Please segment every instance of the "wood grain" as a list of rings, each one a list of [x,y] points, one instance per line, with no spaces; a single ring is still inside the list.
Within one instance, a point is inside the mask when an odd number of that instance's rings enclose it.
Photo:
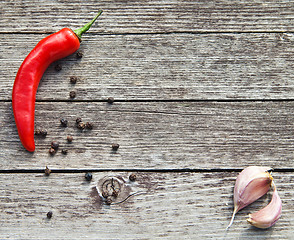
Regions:
[[[282,218],[270,229],[261,231],[250,226],[246,221],[248,214],[256,211],[267,205],[271,197],[271,193],[241,211],[236,215],[235,222],[226,235],[224,230],[229,222],[233,208],[232,192],[237,173],[136,173],[138,181],[131,183],[127,180],[130,173],[122,172],[93,173],[93,180],[89,183],[84,180],[84,174],[51,174],[48,178],[42,174],[0,174],[0,206],[1,210],[0,229],[0,238],[23,239],[123,239],[217,239],[246,239],[250,238],[271,239],[290,239],[293,232],[293,207],[292,200],[294,196],[293,189],[293,173],[273,173],[283,205]],[[119,176],[126,180],[125,184],[131,193],[141,191],[141,194],[133,196],[123,203],[109,206],[105,205],[95,192],[99,181],[106,176]],[[52,219],[47,219],[45,214],[49,211],[53,211]]]
[[[75,54],[58,62],[62,67],[62,71],[56,72],[53,64],[44,75],[37,93],[37,100],[68,100],[70,90],[77,90],[76,100],[104,100],[111,96],[118,100],[167,100],[242,99],[294,99],[293,69],[294,39],[293,34],[203,34],[199,35],[189,34],[153,34],[151,35],[86,35],[80,49],[84,54],[83,59],[77,60]],[[10,100],[14,78],[21,63],[26,56],[36,43],[47,35],[34,35],[4,34],[0,40],[0,57],[2,66],[0,72],[0,100]],[[74,75],[80,78],[76,85],[70,84],[69,78]]]
[[[37,129],[44,128],[48,130],[48,134],[45,139],[36,137],[36,151],[32,154],[25,151],[19,140],[13,119],[11,103],[3,103],[0,107],[0,122],[1,126],[0,131],[0,169],[42,169],[47,165],[53,168],[62,169],[179,169],[190,168],[194,169],[233,168],[240,168],[249,165],[266,165],[276,168],[293,168],[293,112],[294,102],[164,102],[116,103],[112,104],[97,102],[86,103],[70,102],[37,103],[35,125]],[[81,117],[84,122],[92,122],[94,126],[93,130],[86,130],[82,131],[76,128],[75,121],[77,117]],[[48,152],[52,139],[60,142],[60,149],[54,157],[50,156]],[[61,117],[66,119],[70,122],[67,128],[61,127],[60,122]],[[112,143],[117,143],[121,146],[116,153],[111,148]],[[69,145],[66,140],[67,135],[72,135],[75,140]],[[61,154],[61,148],[67,148],[69,152],[65,155]]]
[[[186,0],[176,1],[166,1],[162,0],[156,1],[140,1],[136,0],[128,1],[123,0],[113,1],[103,0],[98,2],[94,0],[85,1],[79,0],[66,1],[52,0],[41,1],[31,0],[20,0],[16,1],[1,1],[0,6],[1,11],[0,26],[1,32],[54,32],[58,30],[62,27],[71,27],[75,29],[79,28],[93,17],[100,8],[105,11],[91,32],[108,33],[140,33],[171,32],[286,32],[290,32],[294,30],[294,22],[292,10],[294,6],[294,2],[285,0],[281,1],[267,1],[263,0],[255,1],[230,1],[226,0],[218,1],[209,1],[205,0],[197,1]]]
[[[293,1],[284,0],[278,1],[237,1],[179,0],[175,1],[77,0],[18,0],[0,2],[0,205],[1,212],[0,227],[0,239],[229,239],[293,239],[293,192],[294,91],[293,74],[294,34]],[[101,7],[105,11],[84,38],[81,47],[84,57],[79,60],[73,55],[57,62],[62,65],[62,71],[56,72],[53,64],[46,72],[41,82],[37,95],[35,127],[48,130],[47,138],[35,137],[37,149],[33,154],[26,152],[20,143],[14,121],[11,106],[11,94],[14,78],[22,61],[39,40],[63,27],[79,28],[93,17]],[[267,230],[259,230],[246,223],[247,214],[261,209],[270,201],[271,193],[239,212],[232,227],[226,234],[225,229],[230,220],[233,209],[233,188],[238,172],[233,172],[251,165],[264,165],[275,168],[273,176],[283,203],[282,217],[275,226]],[[114,204],[107,206],[97,191],[105,177],[117,179],[120,184],[119,192]],[[74,124],[77,117],[94,124],[93,130],[78,130]],[[52,139],[60,142],[60,149],[53,157],[48,152]],[[67,128],[61,127],[59,121],[63,117],[70,122]],[[93,172],[92,182],[85,181],[85,171]],[[72,102],[68,96],[71,90],[77,91],[77,97]],[[80,78],[75,85],[69,83],[69,78],[74,75]],[[137,180],[131,183],[128,178],[133,171],[137,174]],[[45,165],[54,171],[50,176],[44,176]],[[121,145],[117,151],[110,149],[113,142]],[[112,104],[105,103],[108,96],[117,100]],[[66,139],[67,135],[73,135],[73,143],[68,143]],[[51,220],[46,217],[47,211],[54,212]],[[68,155],[61,154],[61,149],[68,149]],[[121,203],[132,193],[137,193]]]

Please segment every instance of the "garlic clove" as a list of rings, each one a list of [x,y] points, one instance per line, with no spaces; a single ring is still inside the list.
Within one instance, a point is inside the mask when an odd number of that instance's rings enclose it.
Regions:
[[[265,207],[257,212],[250,214],[249,213],[249,218],[247,220],[250,224],[258,228],[268,228],[272,226],[277,222],[281,215],[282,207],[282,202],[278,194],[276,187],[275,188],[272,197],[271,202]]]
[[[269,191],[273,179],[268,171],[272,168],[266,167],[251,166],[244,169],[237,177],[234,189],[234,211],[230,222],[227,228],[228,229],[232,224],[236,213],[243,208],[255,201]]]
[[[237,210],[235,211],[238,211],[247,206],[268,192],[271,186],[271,184],[273,179],[270,173],[268,172],[262,172],[257,174],[256,174],[247,185],[246,185],[244,189],[237,189],[234,193],[234,206],[235,204]]]

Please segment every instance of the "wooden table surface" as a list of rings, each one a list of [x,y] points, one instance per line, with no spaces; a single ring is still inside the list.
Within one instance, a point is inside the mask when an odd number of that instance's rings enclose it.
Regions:
[[[294,84],[293,80],[294,26],[294,1],[226,1],[191,1],[187,0],[167,1],[120,0],[116,1],[46,0],[5,0],[0,2],[0,60],[0,150],[0,239],[249,239],[293,239],[294,157]],[[65,27],[77,29],[94,17],[99,8],[105,11],[83,39],[80,49],[84,56],[79,59],[74,54],[51,65],[43,76],[36,96],[35,129],[48,129],[47,137],[35,137],[36,149],[34,153],[27,152],[20,144],[12,112],[11,95],[14,78],[21,63],[30,51],[42,38]],[[225,232],[233,210],[233,189],[237,175],[244,168],[251,165],[268,166],[274,168],[273,174],[283,205],[282,217],[272,228],[265,230],[256,229],[246,222],[247,215],[267,205],[271,198],[271,192],[238,213],[231,228]],[[116,204],[107,205],[101,195],[108,183],[118,188],[118,196],[112,200]],[[79,130],[74,123],[77,117],[94,125],[92,130]],[[48,152],[51,141],[58,141],[61,147],[53,157]],[[68,119],[68,127],[61,127],[60,118]],[[70,84],[70,76],[78,76],[77,84]],[[85,180],[85,172],[92,172],[92,181]],[[76,98],[70,100],[69,91],[76,91]],[[49,176],[44,175],[45,166],[52,170]],[[136,181],[129,181],[129,175],[136,173]],[[68,134],[74,137],[72,143],[66,143]],[[111,149],[114,142],[120,146],[116,152]],[[62,65],[62,71],[55,71],[56,64]],[[106,102],[109,97],[115,98],[112,104]],[[46,217],[50,210],[53,214],[51,220]],[[67,155],[61,154],[61,149],[68,149]]]

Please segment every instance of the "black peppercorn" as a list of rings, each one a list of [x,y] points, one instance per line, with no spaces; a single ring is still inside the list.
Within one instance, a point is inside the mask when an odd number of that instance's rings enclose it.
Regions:
[[[63,127],[67,127],[68,123],[69,122],[65,119],[60,119],[60,122]]]
[[[51,219],[53,214],[52,211],[48,211],[50,212],[47,212],[47,218],[50,219]]]
[[[47,131],[45,130],[36,129],[35,131],[35,135],[38,136],[45,137],[47,135]]]
[[[68,137],[67,135],[67,140],[70,144],[72,142],[73,138],[73,137],[69,135]]]
[[[35,135],[41,135],[41,130],[37,129],[35,131]]]
[[[47,130],[43,129],[41,131],[41,135],[45,137],[47,134]]]
[[[49,152],[52,156],[53,155],[57,152],[56,151],[55,149],[51,147],[49,150]]]
[[[82,120],[79,116],[76,120],[76,122],[77,124],[81,122],[82,122]]]
[[[81,51],[77,51],[76,56],[78,58],[82,58],[83,57],[83,53]]]
[[[75,91],[71,91],[69,94],[70,98],[75,98],[76,96],[76,92]]]
[[[46,176],[49,176],[51,172],[51,171],[46,165],[45,171],[44,171]]]
[[[91,181],[92,179],[92,173],[87,172],[85,175],[85,179],[88,181]]]
[[[66,149],[62,149],[61,153],[62,151],[62,154],[66,155],[68,152],[68,150]]]
[[[130,182],[131,181],[135,181],[136,179],[136,174],[132,173],[129,177]]]
[[[119,147],[119,144],[115,143],[116,144],[112,144],[112,149],[115,151],[117,151]]]
[[[57,71],[61,71],[62,70],[62,66],[60,64],[56,64],[55,67],[56,72]]]
[[[82,130],[85,129],[86,126],[85,123],[81,122],[79,122],[77,127],[79,127],[77,128]]]
[[[114,98],[113,97],[109,97],[107,100],[108,103],[111,104],[114,102]]]
[[[93,129],[93,124],[89,122],[86,123],[86,128],[89,129]]]
[[[52,149],[57,150],[59,146],[59,143],[55,141],[52,141],[51,144],[51,148],[54,148]]]
[[[76,76],[71,76],[70,79],[70,83],[75,84],[76,84],[76,83],[78,79]]]

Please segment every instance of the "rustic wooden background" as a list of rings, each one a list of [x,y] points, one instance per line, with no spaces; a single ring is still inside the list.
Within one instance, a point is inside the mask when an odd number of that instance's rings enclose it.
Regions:
[[[294,145],[294,84],[293,79],[294,1],[226,1],[184,1],[138,1],[24,0],[0,1],[0,57],[1,61],[0,74],[0,210],[0,239],[230,239],[293,239],[294,181],[293,155]],[[84,35],[80,50],[84,54],[82,59],[77,59],[75,54],[57,62],[48,68],[40,84],[37,95],[35,127],[48,129],[47,138],[36,138],[36,150],[33,154],[25,151],[18,138],[11,107],[11,93],[15,75],[22,61],[40,39],[65,27],[77,29],[87,22],[96,14],[99,8],[105,11],[88,33]],[[250,165],[270,166],[274,168],[273,176],[283,203],[282,217],[273,228],[261,231],[246,223],[247,214],[258,210],[270,202],[270,193],[238,213],[232,228],[225,234],[225,229],[230,220],[233,209],[232,193],[236,177],[241,170]],[[108,206],[102,201],[97,192],[100,182],[107,176],[122,180],[121,199],[135,193],[124,202]],[[60,141],[60,148],[68,148],[68,155],[63,155],[60,150],[53,156],[49,155],[48,150],[52,140]],[[77,116],[94,124],[93,130],[81,131],[74,126]],[[60,118],[66,118],[69,122],[68,128],[60,127]],[[84,177],[87,171],[94,173],[92,181],[88,183]],[[68,80],[72,76],[79,76],[78,82],[74,85]],[[71,100],[68,93],[74,89],[77,93],[76,99]],[[127,177],[134,172],[138,179],[131,183]],[[43,175],[46,165],[53,171],[50,176]],[[121,146],[116,152],[111,149],[113,142]],[[66,141],[67,134],[75,138],[70,145]],[[63,69],[59,72],[55,71],[55,64],[60,64]],[[52,211],[53,215],[51,219],[46,218],[47,211]],[[114,97],[114,104],[106,103],[109,97]]]

